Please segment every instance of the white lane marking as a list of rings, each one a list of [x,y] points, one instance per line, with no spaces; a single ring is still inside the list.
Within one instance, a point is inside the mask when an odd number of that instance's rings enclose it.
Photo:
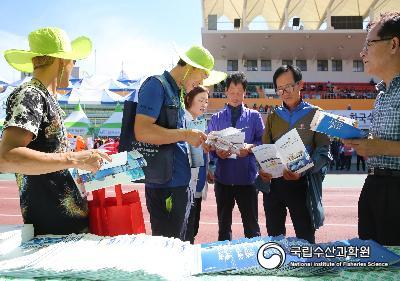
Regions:
[[[356,205],[336,205],[338,206],[334,205],[323,205],[323,207],[328,208],[355,208],[359,206]],[[205,207],[203,208],[210,207],[217,207],[217,205],[215,204],[205,204],[203,205],[202,203],[202,208]],[[144,203],[142,203],[142,205],[147,205]],[[235,206],[236,208],[236,205]]]
[[[0,214],[0,217],[20,217],[23,215],[19,214]]]
[[[322,226],[333,226],[350,227],[357,227],[357,225],[355,224],[325,224]],[[204,222],[200,221],[200,224],[209,225],[218,225],[218,223],[216,222]],[[232,225],[242,225],[242,222],[233,222]],[[285,224],[285,226],[293,226],[293,224]]]

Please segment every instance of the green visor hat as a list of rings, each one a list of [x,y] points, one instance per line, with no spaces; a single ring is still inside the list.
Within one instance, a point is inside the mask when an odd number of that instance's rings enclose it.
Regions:
[[[66,32],[61,29],[54,27],[46,27],[34,31],[30,33],[28,38],[30,50],[14,50],[16,49],[6,50],[4,53],[5,58],[10,65],[18,71],[30,73],[33,72],[33,67],[32,58],[39,56],[47,56],[64,59],[77,60],[84,59],[90,55],[92,48],[92,44],[89,38],[82,36],[77,38],[71,42]]]
[[[192,66],[199,69],[205,70],[208,76],[203,82],[203,86],[210,86],[218,83],[227,78],[227,74],[223,72],[213,70],[214,66],[214,58],[208,50],[201,46],[194,45],[190,49],[185,52],[180,52],[182,51],[177,50],[178,55],[183,61]]]

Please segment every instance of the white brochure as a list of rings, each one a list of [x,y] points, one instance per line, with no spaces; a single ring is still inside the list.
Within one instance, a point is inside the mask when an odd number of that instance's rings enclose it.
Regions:
[[[281,177],[285,168],[293,172],[299,173],[299,174],[313,167],[314,165],[296,129],[292,129],[273,144],[265,144],[252,148],[252,151],[261,167],[265,172],[272,174],[273,178]]]

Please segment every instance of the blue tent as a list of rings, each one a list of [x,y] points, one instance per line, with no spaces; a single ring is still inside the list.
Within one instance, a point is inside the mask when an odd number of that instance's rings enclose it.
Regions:
[[[69,92],[68,93],[63,95],[57,94],[57,97],[59,104],[68,104],[68,101],[71,94],[71,91]]]
[[[10,84],[8,84],[8,86],[17,87],[26,82],[30,81],[32,78],[31,76],[27,76],[22,79],[16,81]]]

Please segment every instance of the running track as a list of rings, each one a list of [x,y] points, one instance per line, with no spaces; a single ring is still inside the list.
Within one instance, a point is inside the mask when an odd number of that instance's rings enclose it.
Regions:
[[[328,175],[324,183],[323,196],[323,203],[325,210],[325,223],[316,233],[316,242],[326,242],[357,237],[357,204],[360,191],[366,175],[357,175]],[[18,193],[15,180],[0,180],[0,224],[21,224],[22,220],[19,205]],[[202,208],[199,233],[195,242],[200,243],[215,241],[217,238],[218,226],[217,224],[216,205],[213,186],[210,186],[208,192],[208,199],[202,203]],[[141,199],[146,227],[147,234],[151,233],[148,214],[145,203],[143,185],[137,184],[123,186],[123,191],[128,191],[133,188],[138,189]],[[243,229],[239,211],[235,205],[233,216],[233,238],[238,238],[243,237]],[[267,235],[265,224],[265,216],[262,204],[262,196],[260,193],[259,198],[259,221],[262,235]],[[287,232],[287,236],[295,236],[294,230],[288,213],[286,224]],[[113,189],[107,188],[107,194],[114,195]]]

